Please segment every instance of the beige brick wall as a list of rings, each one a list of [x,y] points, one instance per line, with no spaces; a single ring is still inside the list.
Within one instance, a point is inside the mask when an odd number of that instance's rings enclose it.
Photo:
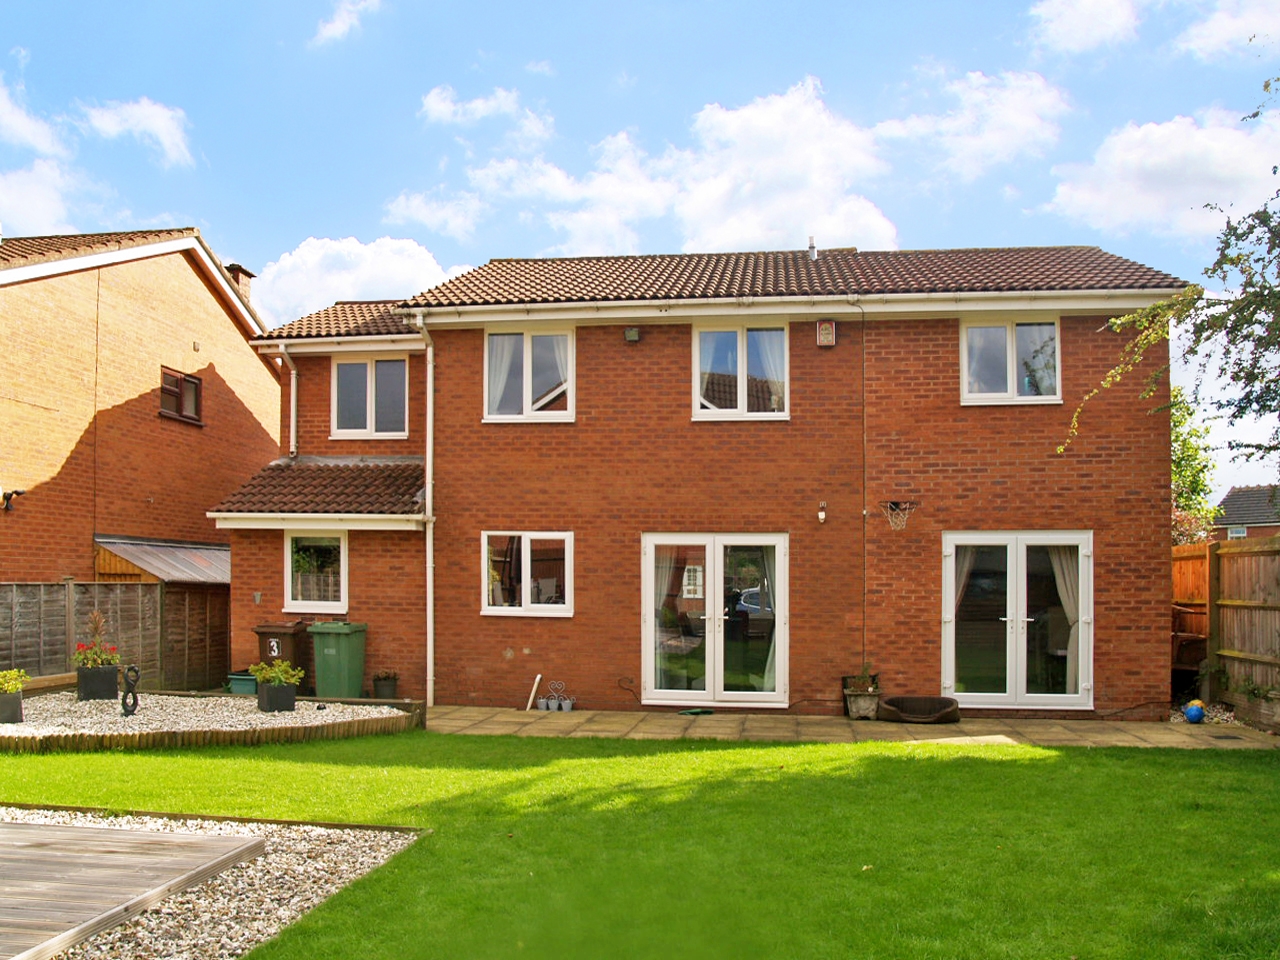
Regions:
[[[96,533],[224,542],[227,538],[203,514],[276,455],[279,442],[278,379],[251,348],[226,307],[184,254],[178,253],[0,287],[5,347],[0,353],[0,486],[28,490],[0,520],[0,580],[92,579],[92,535]],[[159,416],[160,366],[201,377],[203,385],[203,427],[178,422]]]

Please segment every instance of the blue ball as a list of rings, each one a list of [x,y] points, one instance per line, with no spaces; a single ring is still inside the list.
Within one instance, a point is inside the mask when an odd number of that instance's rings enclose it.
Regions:
[[[1189,705],[1184,710],[1184,717],[1190,723],[1199,723],[1203,721],[1205,714],[1203,707],[1196,705]]]

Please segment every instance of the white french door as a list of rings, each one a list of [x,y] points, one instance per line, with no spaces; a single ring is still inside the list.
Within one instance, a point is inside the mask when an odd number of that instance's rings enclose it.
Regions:
[[[1093,638],[1092,533],[1048,531],[1044,532],[960,532],[943,534],[942,693],[970,706],[1084,708],[1092,707],[1092,642]]]
[[[692,706],[739,705],[787,705],[788,688],[787,536],[780,534],[645,534],[642,538],[642,700],[647,703],[676,703]]]

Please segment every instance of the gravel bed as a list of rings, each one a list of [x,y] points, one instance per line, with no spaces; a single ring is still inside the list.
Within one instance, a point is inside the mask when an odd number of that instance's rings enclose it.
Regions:
[[[1210,704],[1205,706],[1205,717],[1201,722],[1207,724],[1237,725],[1244,726],[1245,724],[1235,718],[1233,708],[1224,704]],[[1169,721],[1175,723],[1188,723],[1180,707],[1173,707],[1170,712]]]
[[[318,725],[356,719],[395,716],[402,712],[393,707],[300,701],[293,712],[268,713],[257,710],[257,699],[249,697],[186,697],[139,693],[137,713],[130,717],[123,716],[120,700],[77,701],[75,692],[59,692],[23,698],[24,722],[0,726],[0,733],[11,736],[42,736],[52,734],[85,733],[95,734],[216,730],[244,730],[260,728]]]
[[[0,806],[0,821],[106,827],[125,829],[263,837],[265,855],[228,869],[201,884],[171,896],[154,907],[57,955],[57,960],[101,960],[107,958],[194,960],[227,960],[238,957],[269,938],[351,882],[380,865],[416,841],[414,833],[373,830],[129,816],[110,817],[66,811],[30,810]]]

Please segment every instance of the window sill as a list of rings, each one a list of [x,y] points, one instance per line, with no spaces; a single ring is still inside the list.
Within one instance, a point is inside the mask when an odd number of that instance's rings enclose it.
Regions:
[[[1027,405],[1031,406],[1046,405],[1060,405],[1064,402],[1061,397],[1018,397],[1014,398],[1001,396],[990,398],[961,396],[961,406],[1016,406]]]
[[[157,412],[161,418],[178,422],[197,427],[203,428],[205,425],[202,420],[183,416],[166,410],[161,410]]]
[[[282,612],[289,613],[318,614],[346,614],[348,610],[348,603],[324,603],[286,602],[282,607]]]
[[[408,432],[392,433],[352,432],[331,433],[328,439],[332,441],[355,440],[407,440],[409,436]]]
[[[789,413],[739,413],[731,411],[700,411],[693,414],[692,418],[694,422],[702,421],[715,422],[767,421],[781,422],[789,421],[790,417]]]
[[[549,618],[571,618],[574,610],[570,607],[558,606],[554,608],[541,609],[517,607],[505,608],[483,608],[480,612],[482,616],[514,617]]]
[[[525,416],[483,416],[481,422],[487,424],[551,423],[573,423],[575,419],[573,414],[554,416],[539,416],[535,415]]]

